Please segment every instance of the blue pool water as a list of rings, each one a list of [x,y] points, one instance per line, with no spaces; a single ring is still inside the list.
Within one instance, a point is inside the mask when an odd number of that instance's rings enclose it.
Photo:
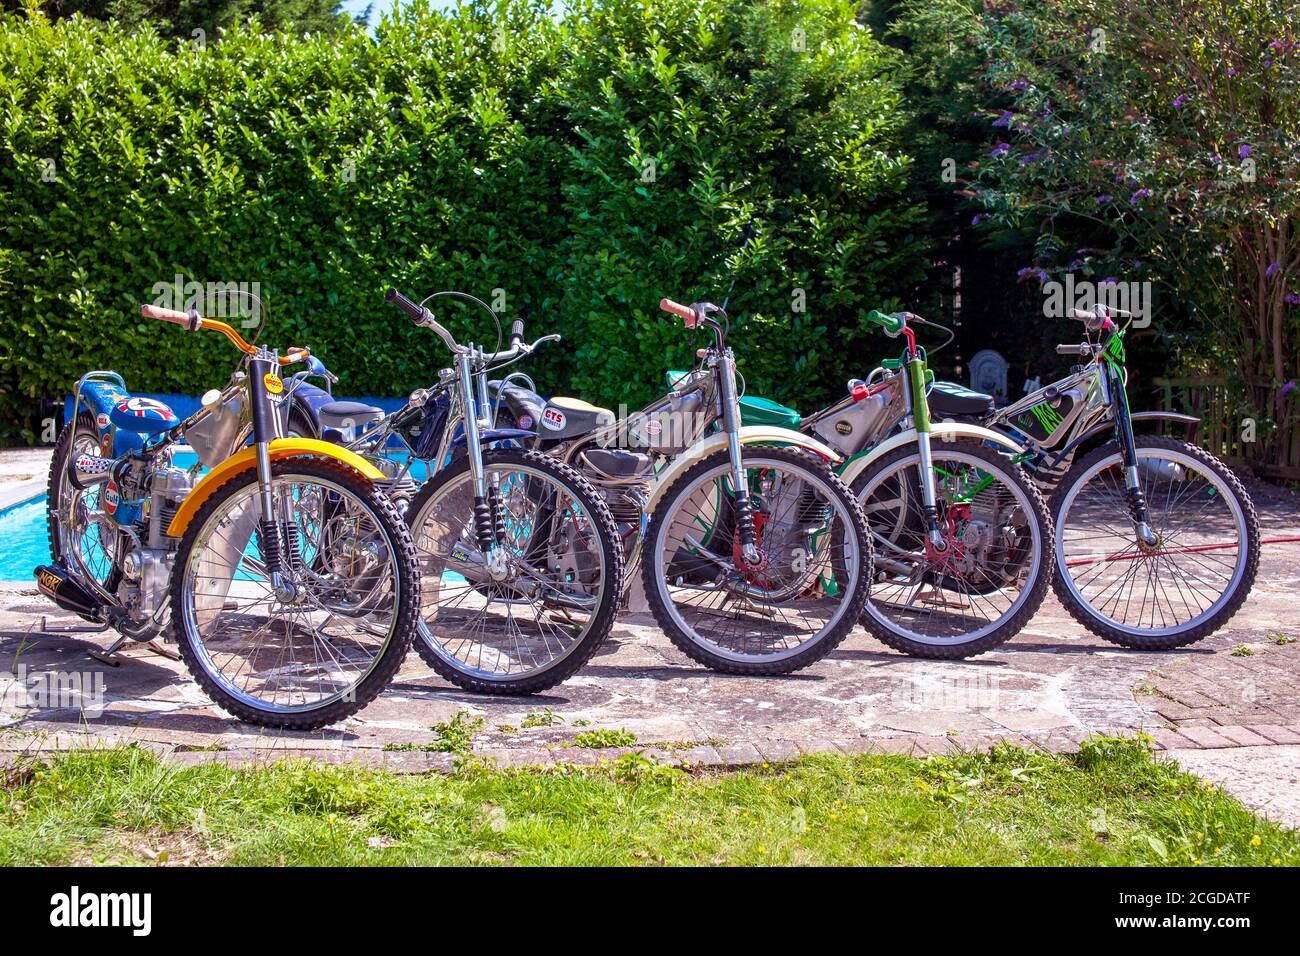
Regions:
[[[16,581],[31,582],[33,578],[32,572],[36,565],[49,562],[50,557],[46,527],[46,496],[41,496],[0,511],[0,581]]]

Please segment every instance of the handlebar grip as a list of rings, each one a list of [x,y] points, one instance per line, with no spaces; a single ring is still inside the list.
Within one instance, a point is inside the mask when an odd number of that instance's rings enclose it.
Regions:
[[[873,309],[867,315],[867,321],[880,326],[890,335],[897,335],[905,325],[902,320],[894,316],[885,314]]]
[[[1064,355],[1079,355],[1083,354],[1080,346],[1076,344],[1058,344],[1055,348],[1057,354]]]
[[[416,322],[422,321],[428,311],[412,301],[394,288],[390,288],[385,295],[385,299],[406,313]]]
[[[190,313],[164,308],[157,306],[145,304],[140,307],[141,316],[188,327],[192,325],[192,318]]]
[[[291,347],[284,356],[280,356],[280,364],[285,365],[294,364],[306,361],[310,354],[310,349],[303,347]]]
[[[512,345],[524,341],[524,322],[522,318],[518,318],[513,321],[511,328],[510,341]]]
[[[659,304],[661,310],[682,318],[687,328],[694,328],[698,318],[695,310],[689,306],[681,304],[667,298],[662,298]]]

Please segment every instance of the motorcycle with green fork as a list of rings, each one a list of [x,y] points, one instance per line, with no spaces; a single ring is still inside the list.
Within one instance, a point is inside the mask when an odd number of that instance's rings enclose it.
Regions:
[[[1057,353],[1080,358],[1069,375],[999,410],[988,404],[973,420],[1026,444],[1025,468],[1047,494],[1057,533],[1055,551],[1057,596],[1074,618],[1096,635],[1122,646],[1151,650],[1185,646],[1213,633],[1235,614],[1251,589],[1258,568],[1260,532],[1253,504],[1241,482],[1221,460],[1193,443],[1171,437],[1135,434],[1135,425],[1156,422],[1195,427],[1199,419],[1166,411],[1131,412],[1127,392],[1125,332],[1115,321],[1129,313],[1100,304],[1089,310],[1074,310],[1073,317],[1086,325],[1085,342],[1057,346]]]
[[[867,521],[876,561],[871,596],[862,621],[881,642],[912,655],[934,658],[959,658],[981,653],[1013,637],[1040,607],[1051,579],[1052,524],[1041,494],[1014,460],[1026,448],[1001,432],[970,423],[932,421],[926,394],[933,381],[924,348],[917,345],[913,324],[943,328],[905,311],[889,315],[874,311],[866,317],[892,337],[906,340],[901,356],[883,361],[865,381],[852,381],[846,397],[809,417],[763,399],[747,399],[741,410],[753,420],[782,423],[825,441],[842,457],[836,471],[853,492]]]

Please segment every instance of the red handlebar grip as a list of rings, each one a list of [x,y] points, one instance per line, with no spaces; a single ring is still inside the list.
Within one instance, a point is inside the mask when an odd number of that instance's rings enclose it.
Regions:
[[[683,319],[687,328],[694,328],[696,323],[697,317],[695,311],[689,306],[683,305],[666,298],[662,298],[659,304],[660,309],[668,313],[676,315]]]
[[[190,318],[187,313],[179,311],[146,304],[140,307],[141,316],[185,326],[190,325]]]

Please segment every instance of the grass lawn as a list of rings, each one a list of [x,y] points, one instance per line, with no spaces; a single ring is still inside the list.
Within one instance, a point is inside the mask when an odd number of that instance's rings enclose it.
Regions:
[[[0,799],[0,864],[65,863],[418,864],[1154,864],[1295,865],[1300,862],[1300,836],[1257,818],[1231,797],[1161,763],[1136,742],[1102,739],[1069,756],[1050,756],[1009,747],[949,758],[882,756],[807,758],[793,764],[727,772],[671,770],[637,754],[596,769],[495,770],[469,759],[453,775],[406,775],[298,761],[260,769],[167,765],[147,751],[129,748],[74,752],[6,771]]]

